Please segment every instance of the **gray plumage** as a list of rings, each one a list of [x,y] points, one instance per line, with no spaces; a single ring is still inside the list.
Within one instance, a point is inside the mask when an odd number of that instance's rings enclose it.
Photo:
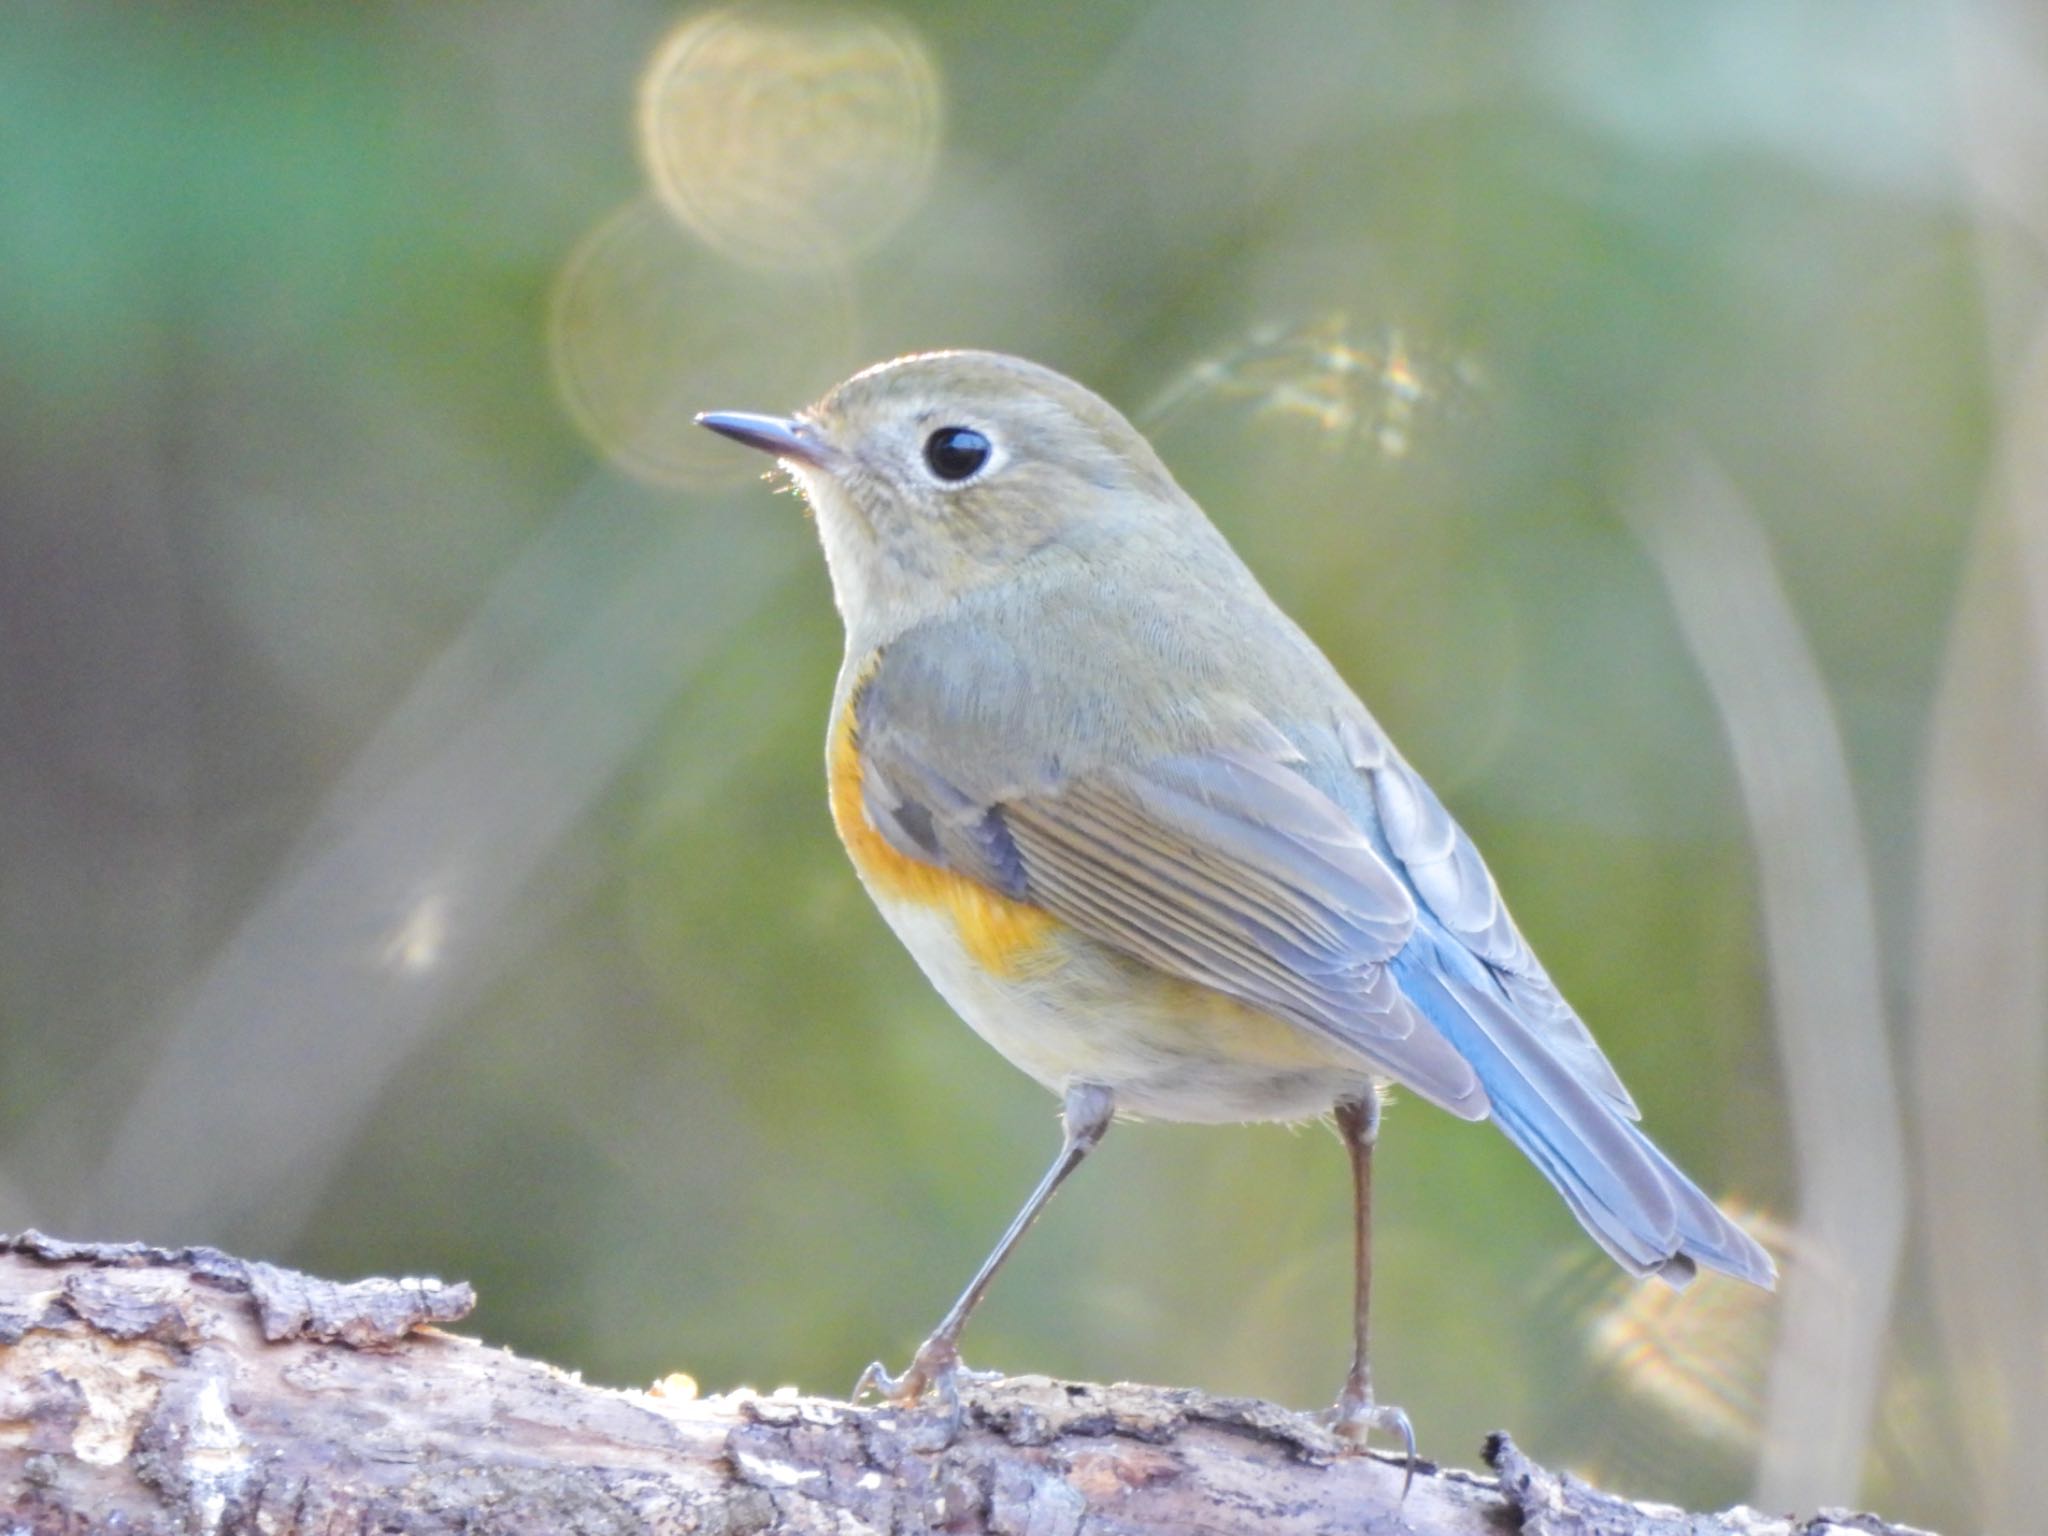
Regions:
[[[1586,1228],[1625,1268],[1683,1283],[1696,1261],[1768,1285],[1772,1264],[1632,1123],[1639,1111],[1604,1055],[1531,952],[1472,842],[1298,628],[1240,622],[1237,605],[1264,596],[1232,556],[1185,565],[1171,581],[1121,582],[1116,548],[1103,542],[1087,558],[1038,569],[1028,605],[1007,588],[968,594],[947,617],[913,624],[884,647],[858,693],[858,728],[871,820],[908,855],[935,861],[1041,907],[1120,952],[1339,1041],[1373,1071],[1470,1120],[1491,1116],[1555,1184]],[[1147,711],[1132,712],[1112,684],[1129,667],[1178,679]]]

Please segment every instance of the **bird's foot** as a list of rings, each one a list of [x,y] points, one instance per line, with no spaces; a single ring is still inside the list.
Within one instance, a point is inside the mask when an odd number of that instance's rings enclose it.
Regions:
[[[901,1375],[891,1375],[879,1361],[871,1363],[860,1375],[850,1396],[856,1403],[872,1392],[885,1402],[898,1407],[912,1407],[927,1396],[934,1397],[956,1431],[961,1417],[960,1389],[964,1386],[988,1384],[1002,1379],[1001,1372],[972,1370],[960,1358],[957,1345],[950,1339],[935,1336],[925,1340]]]
[[[1376,1404],[1368,1392],[1348,1382],[1334,1406],[1323,1417],[1324,1423],[1337,1437],[1359,1452],[1366,1451],[1371,1435],[1376,1431],[1398,1436],[1405,1454],[1405,1470],[1402,1494],[1404,1500],[1411,1486],[1418,1461],[1416,1441],[1412,1425],[1406,1413],[1398,1407]]]

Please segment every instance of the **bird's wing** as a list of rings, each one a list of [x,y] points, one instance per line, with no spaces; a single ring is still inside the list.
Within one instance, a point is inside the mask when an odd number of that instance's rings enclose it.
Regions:
[[[1589,1031],[1549,977],[1511,917],[1480,854],[1419,773],[1404,760],[1369,716],[1342,720],[1338,734],[1346,757],[1371,785],[1380,826],[1394,862],[1422,904],[1446,932],[1488,968],[1511,1013],[1530,1038],[1612,1108],[1629,1119],[1639,1118],[1638,1108]]]
[[[865,689],[852,700],[865,815],[899,853],[953,870],[1041,908],[1103,943],[1166,973],[1213,989],[1349,1046],[1371,1067],[1465,1118],[1484,1118],[1487,1099],[1471,1066],[1404,995],[1386,965],[1407,943],[1417,921],[1413,897],[1350,815],[1297,770],[1302,757],[1276,728],[1240,728],[1233,743],[1069,774],[1046,773],[1041,783],[998,785],[891,705],[887,686]]]

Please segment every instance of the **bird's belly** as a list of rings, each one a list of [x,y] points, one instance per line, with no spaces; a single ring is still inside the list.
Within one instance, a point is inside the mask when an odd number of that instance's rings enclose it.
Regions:
[[[872,891],[886,919],[943,997],[978,1034],[1021,1070],[1057,1093],[1073,1082],[1094,1082],[1112,1090],[1121,1113],[1192,1123],[1306,1119],[1325,1113],[1338,1098],[1363,1092],[1371,1077],[1361,1060],[1339,1044],[1196,984],[1170,977],[1050,919],[1035,932],[1017,937],[1000,955],[990,953],[987,934],[968,928],[946,905],[885,896]]]

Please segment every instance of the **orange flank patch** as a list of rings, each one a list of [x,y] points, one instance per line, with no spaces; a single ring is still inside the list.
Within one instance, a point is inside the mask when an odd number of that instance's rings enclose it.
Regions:
[[[1003,978],[1015,977],[1061,923],[1050,914],[1033,905],[1013,899],[973,879],[900,853],[874,828],[867,815],[862,795],[862,769],[855,728],[859,690],[856,686],[833,731],[828,758],[829,804],[834,825],[857,869],[879,895],[947,911],[966,950],[982,967]]]

